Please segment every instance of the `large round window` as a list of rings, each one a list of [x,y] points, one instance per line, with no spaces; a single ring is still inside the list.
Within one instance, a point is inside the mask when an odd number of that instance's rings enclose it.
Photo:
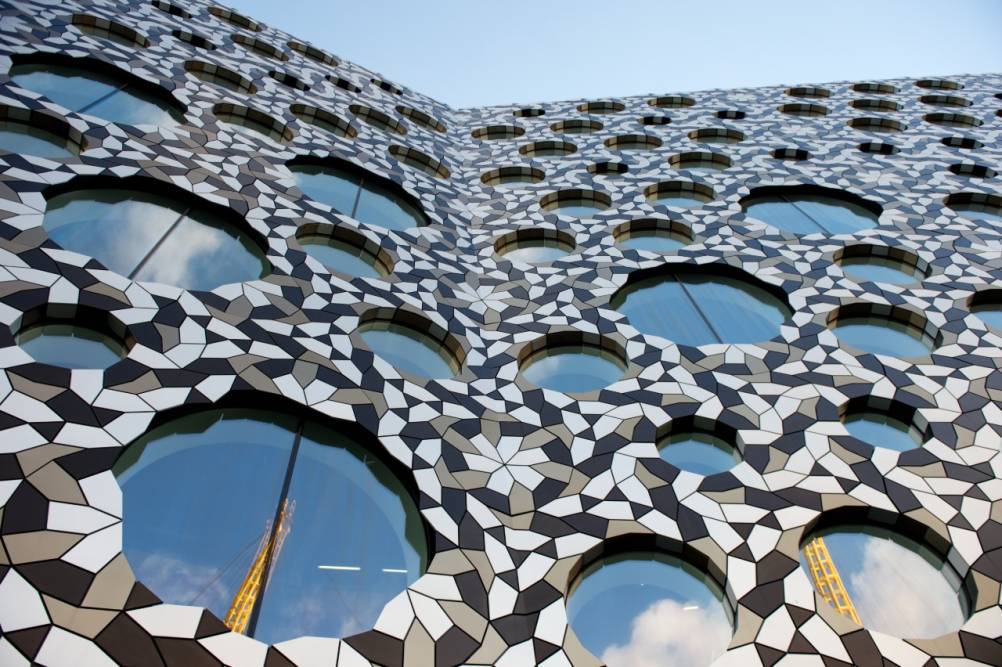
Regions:
[[[875,227],[881,210],[879,205],[847,192],[815,187],[770,188],[766,187],[755,190],[740,203],[748,216],[783,231],[799,235],[819,233],[828,235],[849,234],[865,229]]]
[[[426,217],[410,196],[392,182],[344,165],[311,162],[290,165],[298,188],[311,199],[329,206],[339,213],[346,215],[364,223],[399,231],[428,224]]]
[[[15,85],[44,95],[52,101],[72,111],[98,117],[112,122],[131,125],[173,125],[183,122],[183,109],[168,93],[122,70],[93,61],[68,59],[57,64],[48,62],[15,64],[10,70],[11,80]]]
[[[567,603],[568,620],[577,637],[585,647],[609,667],[630,667],[638,665],[668,665],[707,666],[725,652],[732,636],[732,615],[719,586],[707,575],[683,560],[658,552],[629,552],[602,558],[592,564],[581,573],[572,587]]]
[[[305,635],[349,636],[372,628],[384,605],[422,574],[427,559],[427,541],[417,507],[405,487],[372,451],[379,443],[361,441],[339,429],[309,420],[257,409],[225,409],[204,412],[172,420],[146,434],[124,451],[114,469],[124,493],[123,541],[125,554],[138,578],[167,603],[207,607],[231,629],[270,643]]]
[[[123,188],[74,190],[48,198],[43,225],[49,237],[65,249],[93,257],[109,269],[135,280],[165,283],[196,290],[208,290],[224,284],[257,279],[266,273],[267,266],[262,249],[238,228],[243,221],[227,209],[190,199],[176,198]]]
[[[769,291],[753,282],[720,275],[678,272],[657,275],[629,283],[614,296],[611,306],[626,316],[632,326],[642,333],[659,336],[680,344],[696,346],[715,343],[752,343],[766,341],[778,335],[780,326],[791,314],[789,307]]]

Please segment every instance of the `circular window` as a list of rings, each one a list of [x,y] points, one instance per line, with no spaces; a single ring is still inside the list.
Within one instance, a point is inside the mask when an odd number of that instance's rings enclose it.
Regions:
[[[587,169],[589,173],[599,176],[608,176],[612,177],[624,174],[629,171],[629,167],[625,163],[613,161],[599,161],[588,165]]]
[[[896,102],[892,100],[873,98],[864,98],[851,101],[851,106],[856,109],[880,112],[891,112],[900,110],[900,105]]]
[[[576,145],[570,142],[558,141],[540,141],[521,146],[518,152],[530,157],[557,157],[569,155],[575,153],[577,149]]]
[[[604,388],[618,381],[623,377],[626,367],[621,356],[603,347],[586,343],[553,342],[529,354],[521,363],[520,372],[525,380],[538,387],[571,394],[583,393]]]
[[[548,264],[571,254],[575,248],[573,237],[569,234],[552,229],[532,228],[516,231],[502,236],[495,242],[495,250],[498,254],[511,261],[529,264]]]
[[[776,159],[796,161],[802,161],[809,160],[811,157],[810,153],[806,150],[794,147],[782,147],[773,150],[771,153],[772,157]]]
[[[858,148],[861,152],[878,155],[892,155],[898,153],[900,149],[893,144],[886,142],[864,142],[858,145]]]
[[[319,261],[330,270],[353,277],[381,277],[389,275],[392,270],[392,264],[386,253],[378,249],[374,251],[367,247],[373,244],[362,236],[342,227],[334,227],[331,233],[326,233],[315,225],[302,228],[298,239],[305,252]]]
[[[625,109],[625,105],[619,102],[613,101],[596,101],[579,104],[577,108],[578,111],[589,113],[604,114],[621,112]]]
[[[948,95],[937,94],[935,95],[924,95],[919,98],[919,101],[924,104],[936,106],[963,107],[967,107],[972,105],[971,101],[963,97]]]
[[[373,451],[380,446],[371,435],[356,437],[353,430],[259,409],[221,409],[175,418],[150,431],[126,448],[113,468],[123,492],[123,542],[125,555],[138,578],[166,603],[207,607],[233,631],[270,643],[307,635],[345,637],[373,627],[383,606],[423,573],[427,560],[428,543],[418,509],[406,487]],[[267,587],[253,585],[267,576]]]
[[[682,95],[667,95],[654,98],[647,100],[650,106],[661,108],[687,108],[695,105],[695,99]]]
[[[125,25],[103,18],[91,15],[78,13],[73,15],[70,23],[82,32],[92,36],[101,38],[133,49],[150,47],[149,39],[135,30]]]
[[[213,106],[213,113],[222,124],[243,134],[258,137],[262,136],[281,143],[291,141],[294,137],[294,133],[286,125],[274,118],[256,109],[227,103],[220,103]]]
[[[958,212],[962,217],[977,221],[994,222],[1002,222],[1002,196],[972,192],[970,193],[958,193],[950,195],[945,199],[946,206]]]
[[[526,107],[526,108],[516,109],[512,112],[515,117],[537,117],[545,114],[545,110],[541,108]]]
[[[603,129],[603,124],[597,121],[588,119],[570,119],[554,122],[550,127],[555,132],[566,134],[589,134]]]
[[[391,145],[388,150],[388,153],[404,165],[422,172],[430,176],[440,179],[447,179],[451,176],[451,172],[443,163],[443,162],[415,149],[398,145]]]
[[[692,239],[691,230],[684,224],[676,221],[660,218],[644,218],[630,221],[618,226],[613,232],[615,243],[622,248],[662,253],[672,252],[691,243]]]
[[[957,163],[949,166],[949,171],[954,174],[970,178],[994,178],[999,172],[986,165],[975,163]]]
[[[396,184],[388,180],[339,162],[302,161],[290,164],[298,188],[310,199],[333,208],[336,212],[352,217],[360,222],[399,231],[428,224],[427,219],[414,200]]]
[[[927,114],[923,117],[925,121],[945,127],[974,128],[983,125],[983,121],[977,118],[964,114],[940,112],[936,113]]]
[[[623,151],[629,151],[652,150],[662,146],[661,140],[654,136],[643,134],[627,134],[613,137],[605,140],[604,144],[612,150]]]
[[[906,359],[926,356],[938,346],[938,340],[926,330],[926,324],[921,316],[902,309],[893,309],[888,315],[883,312],[886,308],[878,309],[869,304],[852,304],[836,309],[829,319],[829,324],[840,343],[866,353],[884,355]]]
[[[857,408],[850,407],[842,417],[842,422],[851,436],[874,447],[881,447],[898,451],[906,451],[922,445],[926,439],[923,433],[912,423],[911,419],[906,420],[883,410],[870,409],[865,407]],[[913,413],[913,409],[907,411]]]
[[[600,558],[582,571],[571,586],[567,601],[567,619],[583,646],[610,667],[625,667],[635,665],[670,665],[707,666],[725,652],[733,634],[732,615],[719,585],[705,573],[679,558],[658,552],[644,551],[621,553]]]
[[[747,215],[780,230],[799,235],[818,233],[833,235],[838,234],[850,234],[860,230],[875,227],[881,210],[879,205],[845,191],[810,186],[786,187],[758,187],[740,202]]]
[[[335,57],[312,45],[301,42],[295,40],[287,41],[287,46],[295,52],[308,59],[318,63],[332,67],[338,66],[339,62]]]
[[[964,88],[963,84],[949,80],[941,79],[921,79],[914,84],[918,87],[927,89],[950,90],[959,90]]]
[[[801,564],[820,596],[840,613],[871,630],[895,636],[917,639],[935,637],[958,630],[967,617],[968,602],[961,586],[963,581],[952,567],[929,547],[886,527],[844,524],[813,531],[802,547]]]
[[[682,269],[671,273],[657,273],[650,277],[643,277],[640,271],[637,279],[631,279],[612,299],[610,306],[627,317],[631,325],[642,333],[661,337],[683,345],[696,346],[717,343],[752,343],[770,340],[779,334],[780,326],[792,313],[786,303],[749,275],[739,271],[741,278],[704,272],[687,272]]]
[[[926,269],[918,267],[928,265],[914,255],[899,249],[882,246],[861,244],[846,247],[837,253],[834,259],[841,267],[847,276],[857,282],[869,282],[907,285],[919,282],[927,277]]]
[[[732,440],[708,431],[696,430],[685,430],[677,432],[673,432],[658,442],[659,454],[661,459],[682,470],[700,475],[707,476],[728,471],[742,461],[740,453]]]
[[[414,108],[403,105],[399,105],[395,107],[397,112],[419,125],[436,132],[442,133],[446,132],[446,126],[440,121],[429,114]]]
[[[854,92],[872,94],[893,94],[898,92],[898,88],[892,85],[884,83],[859,83],[853,85],[852,89]]]
[[[940,140],[942,144],[949,147],[970,150],[984,147],[983,142],[970,137],[959,136],[957,137],[946,137]]]
[[[257,89],[253,82],[236,72],[217,64],[196,60],[188,60],[184,66],[186,71],[199,80],[208,83],[236,92],[247,94],[255,94]]]
[[[804,103],[792,103],[779,106],[779,111],[789,115],[801,117],[818,117],[827,115],[829,111],[827,107],[818,104]]]
[[[475,129],[471,132],[471,136],[476,139],[483,141],[511,139],[522,136],[525,132],[524,128],[513,125],[492,125]]]
[[[669,158],[669,164],[673,169],[682,170],[717,170],[724,169],[732,165],[729,157],[722,154],[705,151],[693,151],[674,155]]]
[[[350,138],[357,136],[357,130],[349,123],[340,117],[326,110],[316,107],[297,103],[290,106],[290,111],[301,120],[336,136]]]
[[[386,114],[378,110],[365,106],[354,104],[349,107],[350,111],[363,122],[382,131],[400,134],[406,134],[406,127]]]
[[[545,178],[545,173],[543,170],[531,167],[519,166],[508,166],[490,170],[482,175],[481,180],[485,185],[495,186],[509,184],[532,184],[540,182]]]
[[[14,107],[0,106],[0,152],[59,159],[73,157],[83,148],[84,142],[83,136],[62,120],[42,112]]]
[[[645,196],[650,204],[686,208],[698,208],[715,198],[713,189],[706,185],[689,181],[665,181],[645,188]]]
[[[579,217],[590,217],[600,211],[608,208],[611,204],[611,198],[606,194],[594,190],[578,189],[569,189],[548,194],[541,199],[540,206],[547,211],[554,211],[564,215]]]
[[[442,342],[425,333],[432,325],[428,322],[416,316],[407,317],[400,315],[393,318],[383,318],[375,317],[363,322],[358,331],[366,345],[374,353],[397,370],[419,378],[434,379],[452,378],[460,372],[461,361],[455,351],[447,346],[448,341]]]
[[[69,190],[48,198],[42,226],[51,239],[65,249],[95,258],[107,268],[133,280],[166,283],[193,290],[208,290],[224,284],[253,280],[266,275],[268,267],[263,251],[254,237],[243,231],[247,223],[229,209],[201,201],[182,191],[173,196],[155,195],[134,187],[148,183],[125,180],[115,189],[85,189]],[[164,191],[164,185],[156,182],[157,189]]]
[[[695,142],[708,143],[731,144],[741,142],[744,138],[744,134],[739,131],[727,128],[705,128],[689,132],[688,137]]]
[[[866,132],[872,132],[885,133],[900,132],[908,128],[906,125],[896,120],[887,118],[875,117],[861,117],[848,120],[848,125],[855,129]]]
[[[43,320],[40,322],[23,328],[16,336],[16,343],[37,362],[69,369],[105,369],[125,357],[126,351],[124,344],[111,334],[68,320]]]
[[[13,84],[44,95],[52,101],[74,112],[99,117],[111,122],[132,125],[150,125],[169,126],[183,122],[184,108],[167,91],[123,71],[93,59],[54,59],[15,61],[9,72]]]
[[[790,96],[806,98],[825,98],[829,97],[831,93],[828,89],[811,86],[800,86],[787,89],[786,94]]]

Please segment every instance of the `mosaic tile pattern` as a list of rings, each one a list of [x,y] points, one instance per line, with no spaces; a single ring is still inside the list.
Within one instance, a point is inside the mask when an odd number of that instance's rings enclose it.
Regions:
[[[58,665],[596,665],[568,628],[563,597],[573,574],[605,545],[632,539],[687,553],[723,582],[739,628],[720,665],[1002,665],[1002,409],[1001,338],[968,312],[971,295],[1002,284],[1002,227],[966,219],[942,203],[950,193],[1001,193],[994,171],[1002,164],[1002,75],[950,76],[957,86],[909,80],[736,90],[456,110],[222,7],[191,0],[140,2],[37,0],[5,4],[0,25],[0,71],[7,72],[13,54],[48,52],[99,59],[163,87],[187,108],[185,125],[161,129],[118,126],[60,108],[0,76],[0,103],[8,116],[61,118],[87,148],[67,161],[0,154],[0,444],[0,663]],[[374,630],[344,639],[302,637],[273,646],[233,633],[205,610],[162,603],[134,577],[121,551],[121,493],[109,468],[121,450],[162,414],[223,400],[240,401],[279,396],[308,410],[359,423],[379,437],[388,454],[411,469],[436,552],[427,573],[386,607]],[[82,177],[153,179],[237,210],[266,242],[271,276],[205,293],[128,280],[47,240],[41,226],[45,187]],[[976,596],[973,613],[958,633],[937,640],[907,641],[860,629],[820,600],[798,562],[799,540],[824,510],[899,525],[942,547]],[[778,338],[760,345],[681,347],[639,333],[606,304],[631,272],[671,263],[737,267],[786,292],[795,313]],[[402,233],[369,228],[302,197],[285,162],[303,155],[336,155],[400,184],[421,203],[433,224]],[[788,236],[744,216],[738,201],[757,186],[811,182],[864,195],[884,208],[878,228],[838,238]],[[35,363],[12,342],[21,320],[44,312],[103,313],[133,341],[127,358],[105,371],[63,370]],[[463,373],[453,380],[416,382],[368,353],[354,329],[372,308],[421,314],[462,351]],[[517,374],[519,359],[552,335],[577,337],[621,350],[630,362],[626,378],[605,389],[576,397],[530,387]],[[826,324],[836,308],[857,303],[904,313],[937,332],[941,344],[931,356],[911,361],[856,354],[840,346]],[[671,423],[691,419],[737,431],[744,461],[731,472],[704,480],[659,460],[655,437]],[[932,440],[908,452],[875,451],[848,436],[838,410],[851,400],[903,404],[930,425]],[[394,265],[390,277],[346,280],[306,255],[296,241],[296,228],[329,229],[335,225],[356,229]],[[900,287],[852,282],[832,260],[851,241],[909,250],[930,270],[922,285]],[[547,230],[576,244],[575,254],[550,266],[514,265],[494,254],[497,239],[520,229]],[[654,215],[690,230],[694,243],[670,256],[617,248],[612,231],[625,222]],[[644,190],[660,182],[691,180],[713,189],[713,201],[693,210],[650,205]],[[584,221],[540,208],[544,195],[570,189],[598,190],[609,207]],[[278,139],[254,138],[218,123],[212,109],[239,115],[267,114]],[[948,112],[982,121],[978,126],[942,126],[944,108],[918,98],[946,94],[971,103]],[[509,165],[539,182],[491,187],[480,176]],[[673,169],[694,153],[730,167],[699,173]],[[539,142],[563,142],[568,156],[528,157]],[[590,120],[591,133],[564,135],[551,124]],[[972,150],[943,144],[944,137],[971,137],[982,145]],[[332,113],[337,134],[307,121]],[[212,75],[230,79],[233,92],[204,81]]]

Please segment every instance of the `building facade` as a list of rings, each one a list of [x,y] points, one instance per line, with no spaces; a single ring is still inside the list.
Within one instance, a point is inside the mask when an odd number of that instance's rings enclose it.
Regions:
[[[861,665],[1002,665],[1002,185],[1002,75],[850,82],[456,110],[223,6],[190,0],[31,0],[4,4],[0,30],[0,664],[85,665]]]

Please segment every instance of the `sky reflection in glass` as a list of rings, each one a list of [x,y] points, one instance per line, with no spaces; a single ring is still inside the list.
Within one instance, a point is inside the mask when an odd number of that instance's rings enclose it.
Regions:
[[[581,393],[603,388],[616,382],[622,378],[625,370],[621,361],[611,353],[598,347],[585,345],[561,345],[543,349],[528,358],[521,369],[522,376],[529,382],[539,387],[567,393]]]
[[[298,188],[309,198],[332,207],[336,211],[364,223],[400,231],[427,224],[424,214],[405,198],[377,179],[352,170],[331,165],[299,164],[291,167]]]
[[[37,362],[72,369],[101,369],[109,367],[125,356],[125,348],[111,337],[92,329],[68,323],[50,323],[31,327],[19,333],[16,340],[17,344]]]
[[[60,195],[48,200],[43,225],[49,237],[64,249],[93,257],[109,269],[132,279],[170,284],[188,289],[207,290],[223,284],[253,280],[265,274],[268,266],[262,250],[246,235],[214,213],[189,206],[165,197],[130,190],[83,190]]]
[[[530,264],[548,264],[570,254],[565,244],[555,239],[537,239],[519,241],[510,245],[501,253],[505,259],[515,262]]]
[[[918,269],[895,260],[881,257],[852,257],[842,259],[839,264],[847,276],[857,282],[872,281],[870,282],[903,285],[913,284],[921,281],[924,276]]]
[[[456,375],[447,352],[443,349],[442,345],[425,334],[409,327],[387,321],[376,321],[364,325],[360,330],[360,334],[369,349],[399,371],[419,377],[431,379],[450,378]]]
[[[905,451],[921,445],[921,439],[917,430],[910,425],[894,417],[877,412],[866,411],[846,415],[843,422],[850,435],[875,447],[882,447],[900,451]]]
[[[752,343],[770,340],[778,335],[780,326],[790,314],[789,309],[773,295],[760,287],[728,277],[693,274],[678,274],[652,277],[636,282],[618,293],[612,302],[612,307],[626,315],[632,326],[643,333],[662,337],[680,344],[696,346],[714,343]]]
[[[99,72],[77,67],[42,64],[32,65],[14,65],[10,71],[12,82],[20,87],[45,95],[48,99],[72,111],[83,113],[121,124],[170,126],[180,123],[183,119],[182,114],[135,85],[126,73]]]
[[[677,237],[666,231],[651,230],[649,231],[638,231],[630,232],[628,237],[620,238],[616,243],[622,248],[637,250],[642,250],[661,253],[669,253],[688,245],[689,241]]]
[[[821,535],[861,620],[865,628],[904,638],[931,638],[959,629],[966,617],[966,603],[959,592],[959,578],[954,570],[926,547],[884,528],[853,526],[836,528],[816,533]],[[810,573],[802,553],[801,563],[810,578]]]
[[[996,222],[1002,223],[1002,208],[995,206],[971,203],[973,204],[950,206],[961,216],[973,220],[981,221]]]
[[[128,448],[114,468],[124,492],[124,550],[139,579],[168,603],[204,606],[223,619],[281,505],[286,506],[286,539],[270,564],[271,580],[258,600],[260,609],[256,627],[248,627],[251,635],[270,643],[305,635],[346,636],[371,628],[383,606],[422,574],[427,558],[426,538],[417,508],[399,480],[361,444],[335,429],[282,414],[253,409],[223,409],[182,417],[154,430]],[[280,493],[288,470],[291,476],[285,504]],[[294,443],[299,430],[303,433],[297,450]]]
[[[682,470],[706,476],[727,471],[742,461],[737,448],[722,438],[709,433],[696,431],[687,433],[681,433],[668,436],[658,443],[660,458]]]
[[[1002,331],[1002,304],[987,303],[974,306],[971,310],[976,316],[991,328]]]
[[[58,159],[72,157],[75,153],[68,148],[67,141],[50,132],[23,123],[6,121],[0,121],[0,152],[4,152]]]
[[[605,208],[597,204],[592,204],[585,202],[579,203],[569,203],[565,204],[561,203],[548,209],[559,214],[582,218],[589,218],[602,211]]]
[[[610,667],[634,667],[640,665],[681,665],[698,667],[708,665],[725,651],[732,635],[731,615],[717,585],[705,575],[686,563],[667,555],[644,552],[632,552],[599,560],[583,571],[571,592],[567,604],[568,620],[577,637],[588,650]]]
[[[684,193],[677,193],[666,192],[664,193],[659,193],[656,198],[650,198],[649,201],[652,205],[659,205],[689,208],[700,208],[706,203],[704,200],[690,196],[688,196]]]
[[[840,319],[832,329],[841,343],[867,353],[880,354],[902,358],[927,356],[933,348],[920,331],[914,327],[890,319],[873,317],[874,318],[854,318]]]
[[[858,204],[824,196],[802,195],[757,197],[744,206],[747,215],[778,229],[799,235],[821,233],[829,235],[848,234],[877,226],[877,216],[871,211]]]
[[[301,238],[300,243],[306,252],[331,270],[355,277],[368,277],[375,278],[385,275],[376,268],[375,259],[366,251],[347,242],[327,236],[313,235]]]

